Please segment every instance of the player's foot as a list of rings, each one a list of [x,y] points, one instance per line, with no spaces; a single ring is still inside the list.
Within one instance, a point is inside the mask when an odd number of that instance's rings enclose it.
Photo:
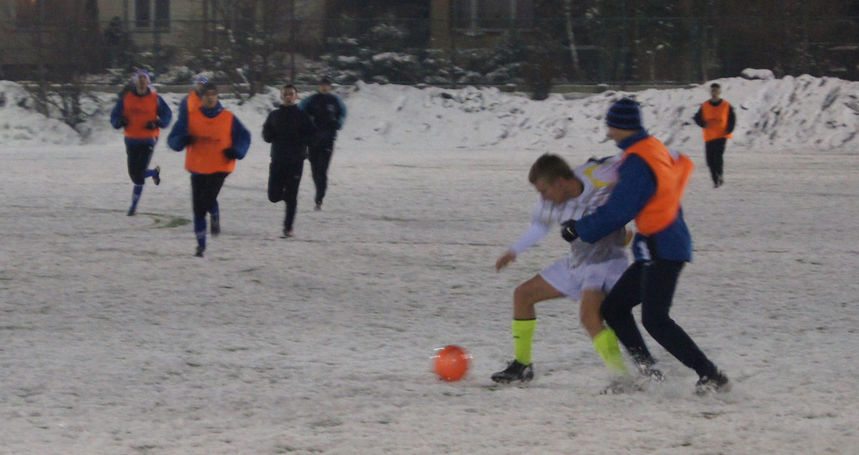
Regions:
[[[731,387],[731,383],[726,375],[720,371],[717,371],[715,375],[711,376],[702,376],[697,382],[695,386],[695,393],[698,395],[707,395],[713,393],[722,393],[730,391]]]
[[[282,237],[285,238],[289,238],[293,237],[293,231],[290,229],[284,228]]]
[[[640,375],[648,379],[652,382],[660,383],[664,382],[664,375],[659,369],[655,368],[654,363],[650,362],[636,362],[636,366],[638,370]]]
[[[220,235],[221,229],[219,221],[219,216],[217,215],[213,215],[212,217],[211,215],[210,226],[211,235],[216,236]]]
[[[197,257],[201,257],[201,259],[204,255],[204,252],[205,248],[201,246],[198,246],[196,249],[195,256]]]
[[[132,205],[129,209],[127,213],[127,216],[134,216],[136,212],[136,206],[134,206]]]
[[[314,209],[315,211],[319,211],[322,210],[322,202],[321,200],[317,200],[316,202],[315,200],[315,205]]]
[[[514,381],[527,382],[533,379],[533,364],[524,365],[516,360],[510,362],[505,370],[494,373],[491,377],[492,381],[499,383],[509,383]]]
[[[154,169],[154,173],[152,176],[153,183],[157,186],[158,184],[159,186],[161,181],[160,174],[160,166],[156,166]]]
[[[605,388],[600,391],[600,395],[614,395],[631,393],[636,392],[640,392],[645,390],[646,379],[641,378],[637,380],[630,376],[621,376],[613,379]]]

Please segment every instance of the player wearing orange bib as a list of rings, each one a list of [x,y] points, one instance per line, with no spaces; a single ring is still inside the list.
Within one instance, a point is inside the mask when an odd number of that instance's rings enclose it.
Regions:
[[[202,75],[194,76],[194,89],[187,94],[180,102],[178,112],[178,117],[177,122],[183,119],[187,120],[188,111],[195,111],[199,109],[201,103],[202,89],[205,84],[209,82],[208,78]]]
[[[601,313],[641,369],[650,368],[654,363],[632,315],[632,309],[641,303],[642,324],[651,336],[684,365],[695,370],[699,376],[695,392],[702,394],[714,391],[727,391],[730,387],[728,379],[706,356],[686,333],[669,315],[676,284],[685,262],[691,261],[692,249],[691,236],[684,220],[681,205],[682,195],[694,165],[688,157],[672,152],[643,128],[638,103],[626,97],[613,105],[607,115],[608,136],[624,151],[623,160],[618,168],[618,181],[606,204],[577,220],[572,219],[564,223],[561,235],[568,241],[580,240],[590,243],[597,241],[634,219],[638,230],[633,240],[634,262],[624,273],[602,302]]]
[[[724,183],[723,172],[723,157],[727,139],[731,138],[735,125],[735,114],[733,108],[728,102],[721,99],[721,87],[717,82],[710,85],[711,98],[702,104],[694,117],[696,124],[703,128],[702,132],[705,143],[706,160],[715,188],[719,187]]]
[[[124,128],[128,173],[134,185],[131,205],[126,215],[134,215],[147,177],[151,177],[156,185],[160,184],[160,167],[148,169],[161,128],[167,127],[172,119],[172,112],[169,107],[160,96],[154,93],[149,87],[150,81],[148,73],[142,70],[136,72],[132,77],[133,87],[121,94],[111,114],[110,122],[115,129]]]
[[[174,150],[179,151],[186,150],[185,167],[191,174],[192,202],[194,217],[194,228],[198,243],[195,256],[202,257],[206,247],[206,213],[210,214],[212,235],[220,234],[219,212],[217,198],[227,176],[234,170],[237,159],[243,159],[247,152],[251,139],[250,133],[230,111],[224,109],[220,103],[217,87],[211,83],[206,83],[202,89],[201,105],[198,109],[188,112],[187,119],[179,118],[168,136],[168,145]]]

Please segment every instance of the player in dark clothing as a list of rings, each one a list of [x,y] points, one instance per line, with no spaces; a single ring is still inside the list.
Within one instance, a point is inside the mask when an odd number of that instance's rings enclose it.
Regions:
[[[310,146],[309,157],[313,178],[316,188],[315,201],[316,205],[315,209],[320,211],[327,188],[327,172],[329,167],[338,130],[342,129],[347,113],[346,107],[340,98],[331,92],[331,82],[326,78],[321,81],[318,92],[299,103],[299,108],[308,114],[316,127],[316,135]]]
[[[293,226],[297,205],[297,197],[308,146],[314,137],[315,129],[309,116],[297,107],[297,89],[292,85],[285,85],[280,92],[284,104],[269,114],[263,126],[262,135],[265,141],[271,144],[271,159],[268,186],[268,198],[273,204],[283,200],[286,205],[283,233],[284,237],[291,237],[293,233]]]
[[[702,127],[705,144],[706,160],[715,188],[722,186],[724,182],[723,175],[723,157],[727,139],[731,138],[735,125],[735,114],[732,106],[721,98],[721,87],[717,82],[710,85],[711,98],[703,103],[693,118],[697,125]]]

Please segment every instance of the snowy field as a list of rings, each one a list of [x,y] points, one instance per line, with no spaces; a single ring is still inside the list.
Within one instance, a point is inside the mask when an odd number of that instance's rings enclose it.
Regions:
[[[703,398],[693,395],[696,376],[647,338],[668,379],[643,393],[599,396],[608,377],[577,320],[577,302],[559,299],[538,305],[539,324],[534,342],[535,380],[527,386],[495,387],[488,377],[513,356],[510,326],[513,288],[566,251],[560,236],[552,236],[499,274],[493,262],[526,226],[536,194],[527,182],[527,168],[540,153],[555,150],[574,163],[618,151],[603,139],[602,116],[608,96],[534,103],[492,91],[445,91],[469,100],[452,107],[439,91],[365,86],[345,97],[351,113],[335,152],[325,210],[312,211],[313,184],[307,166],[301,189],[295,239],[279,238],[284,207],[266,200],[268,152],[258,133],[270,99],[233,109],[255,135],[251,150],[221,191],[222,236],[209,240],[206,259],[194,258],[189,181],[181,155],[159,144],[153,162],[162,165],[162,185],[147,185],[136,217],[125,217],[131,191],[120,133],[107,130],[103,113],[86,141],[50,121],[28,117],[10,103],[1,112],[0,191],[0,454],[515,454],[855,454],[859,445],[859,280],[859,229],[859,155],[856,151],[856,83],[812,80],[839,110],[803,99],[791,101],[799,111],[782,135],[760,135],[749,125],[773,113],[755,83],[784,86],[785,81],[722,80],[725,97],[737,106],[741,127],[726,152],[726,186],[713,191],[707,173],[699,129],[681,125],[707,97],[706,88],[642,92],[640,100],[668,99],[664,106],[645,107],[645,124],[665,139],[675,122],[674,147],[693,156],[697,166],[684,205],[695,243],[695,259],[682,274],[672,314],[735,383],[730,394]],[[458,383],[441,383],[429,369],[434,348],[460,343],[474,355],[469,377]],[[775,87],[770,98],[789,100]]]

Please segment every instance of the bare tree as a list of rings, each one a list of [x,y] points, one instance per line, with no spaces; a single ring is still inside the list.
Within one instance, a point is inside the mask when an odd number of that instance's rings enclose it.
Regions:
[[[572,0],[564,0],[564,8],[566,32],[569,45],[569,48],[571,59],[573,66],[573,72],[576,78],[581,79],[582,77],[582,73],[579,61],[575,37],[573,31],[572,8]]]

